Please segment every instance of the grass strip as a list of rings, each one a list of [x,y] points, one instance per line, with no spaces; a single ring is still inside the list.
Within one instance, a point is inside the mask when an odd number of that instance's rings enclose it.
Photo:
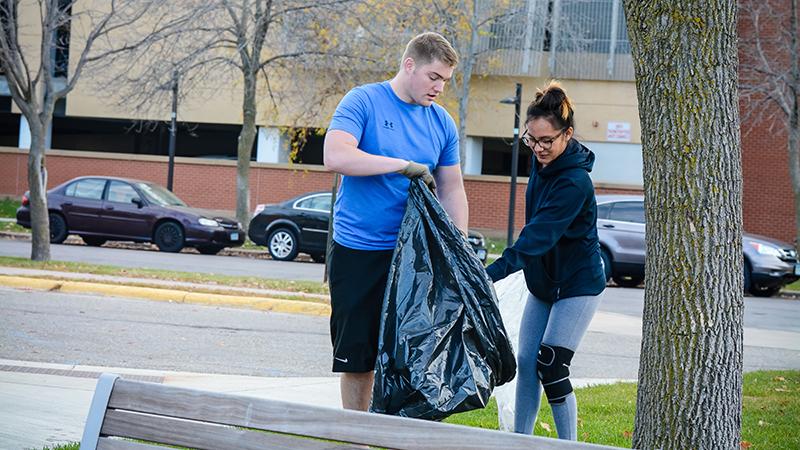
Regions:
[[[186,282],[221,286],[279,290],[293,292],[329,295],[328,286],[320,282],[266,279],[258,277],[247,277],[163,270],[134,268],[126,268],[115,266],[72,262],[52,261],[46,262],[32,261],[26,258],[16,257],[0,256],[0,266],[67,272],[149,279],[167,281]]]
[[[761,371],[744,374],[742,437],[741,448],[753,450],[766,449],[800,449],[800,435],[797,431],[797,419],[800,415],[800,371],[781,371]],[[578,428],[578,439],[585,442],[630,448],[635,414],[636,383],[619,383],[575,389],[579,409]],[[446,422],[492,429],[498,429],[497,407],[493,398],[487,408],[451,416]],[[534,435],[557,438],[556,430],[549,405],[544,400],[535,424]]]

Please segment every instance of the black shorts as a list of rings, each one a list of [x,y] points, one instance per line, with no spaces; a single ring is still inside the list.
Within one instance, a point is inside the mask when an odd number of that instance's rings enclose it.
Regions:
[[[332,312],[330,322],[330,329],[333,348],[333,372],[363,373],[374,370],[377,351],[381,309],[393,251],[387,250],[370,251],[350,249],[334,242],[331,252],[329,264],[329,280]]]

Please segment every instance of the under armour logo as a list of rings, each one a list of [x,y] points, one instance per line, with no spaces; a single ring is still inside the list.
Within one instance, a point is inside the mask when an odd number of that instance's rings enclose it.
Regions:
[[[393,122],[386,120],[384,120],[384,122],[383,127],[387,129],[394,130]]]

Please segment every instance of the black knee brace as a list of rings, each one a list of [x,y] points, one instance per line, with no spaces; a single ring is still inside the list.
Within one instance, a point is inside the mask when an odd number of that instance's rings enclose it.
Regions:
[[[563,403],[565,399],[573,390],[569,378],[569,366],[574,353],[573,351],[563,347],[553,346],[545,344],[541,344],[538,355],[537,362],[537,368],[538,376],[544,388],[548,400],[550,404]]]

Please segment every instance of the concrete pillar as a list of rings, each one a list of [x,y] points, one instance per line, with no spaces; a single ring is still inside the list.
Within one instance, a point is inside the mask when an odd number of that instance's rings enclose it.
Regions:
[[[483,142],[483,137],[466,136],[466,145],[464,171],[464,175],[480,175],[482,168]]]
[[[288,142],[283,133],[277,127],[259,127],[257,137],[257,152],[256,161],[266,163],[288,163],[289,159]]]

